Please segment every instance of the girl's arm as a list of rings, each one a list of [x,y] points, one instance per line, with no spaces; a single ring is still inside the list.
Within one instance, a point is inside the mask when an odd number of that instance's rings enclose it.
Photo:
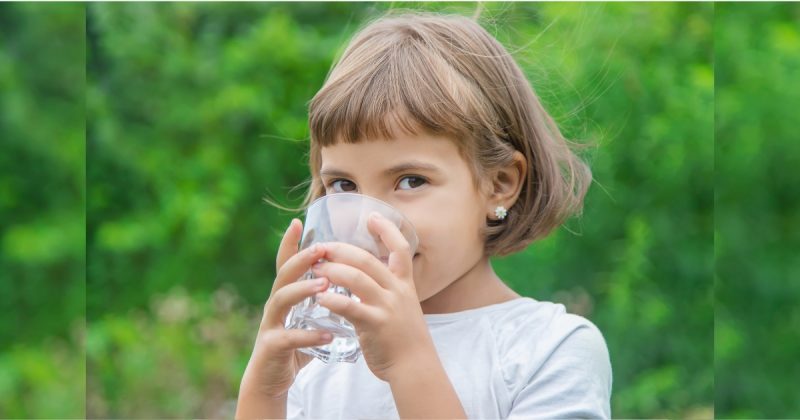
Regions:
[[[308,331],[297,329],[284,329],[284,321],[292,306],[329,287],[327,280],[321,279],[314,281],[297,281],[321,255],[314,246],[298,251],[297,247],[302,231],[302,223],[293,219],[280,244],[277,259],[276,270],[277,274],[269,297],[265,306],[264,313],[254,345],[253,351],[241,381],[235,419],[256,418],[285,418],[289,390],[300,370],[310,362],[311,357],[296,349],[330,343],[330,336],[325,336],[323,331]]]
[[[420,357],[415,358],[410,365],[393,367],[397,373],[387,377],[400,418],[430,418],[465,419],[466,415],[462,405],[450,381],[434,347],[431,342],[428,350]]]
[[[273,398],[261,395],[249,394],[245,392],[240,394],[236,410],[235,419],[259,419],[263,418],[276,419],[286,419],[287,394],[284,394],[280,397]]]

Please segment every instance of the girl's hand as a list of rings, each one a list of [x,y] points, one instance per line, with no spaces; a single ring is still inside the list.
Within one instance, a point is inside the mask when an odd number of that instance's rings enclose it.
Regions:
[[[246,396],[257,396],[275,399],[286,395],[300,369],[309,363],[312,357],[296,350],[297,348],[315,346],[329,343],[332,339],[326,331],[309,331],[284,328],[285,319],[291,307],[318,292],[325,290],[330,286],[325,278],[305,281],[297,281],[322,255],[321,250],[313,246],[298,253],[298,242],[302,233],[302,222],[295,219],[291,223],[280,244],[276,261],[277,274],[269,297],[265,305],[263,316],[252,354],[245,371],[242,381],[239,400]]]
[[[314,265],[312,272],[317,276],[325,276],[332,283],[349,288],[362,302],[358,302],[345,296],[333,293],[321,293],[318,297],[321,305],[342,316],[352,323],[357,331],[363,355],[368,366],[379,379],[390,382],[394,374],[401,371],[424,352],[436,352],[420,306],[413,279],[413,256],[409,244],[395,225],[375,212],[368,222],[368,229],[374,234],[378,235],[390,251],[388,266],[367,251],[349,244],[338,242],[319,244],[324,250],[323,258],[328,261]]]

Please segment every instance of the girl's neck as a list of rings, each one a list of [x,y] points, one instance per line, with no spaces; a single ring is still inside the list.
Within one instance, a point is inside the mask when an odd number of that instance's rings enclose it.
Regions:
[[[495,274],[488,257],[484,257],[462,276],[454,281],[435,295],[420,303],[424,314],[437,314],[457,312],[504,302],[521,297],[510,288]]]

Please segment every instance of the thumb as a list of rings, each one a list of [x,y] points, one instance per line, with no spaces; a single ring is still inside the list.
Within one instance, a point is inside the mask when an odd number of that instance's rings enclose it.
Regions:
[[[377,212],[371,212],[368,224],[371,230],[380,237],[381,241],[385,244],[390,253],[388,261],[388,267],[394,274],[403,279],[412,279],[413,272],[412,251],[410,245],[396,225]]]

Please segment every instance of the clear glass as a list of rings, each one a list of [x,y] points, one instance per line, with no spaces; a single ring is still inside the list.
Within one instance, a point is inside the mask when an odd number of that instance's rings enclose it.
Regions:
[[[362,194],[350,193],[337,193],[320,197],[307,208],[300,249],[302,250],[316,243],[331,242],[345,242],[366,250],[386,264],[388,260],[389,252],[378,236],[371,234],[367,227],[368,216],[374,211],[379,213],[395,224],[411,246],[412,254],[416,252],[418,240],[414,227],[399,211],[383,201]],[[333,341],[326,345],[299,349],[300,351],[318,358],[324,362],[355,362],[361,354],[357,335],[353,326],[350,322],[317,303],[313,296],[294,306],[287,317],[285,325],[286,329],[327,330],[333,334]],[[360,302],[360,299],[344,287],[331,285],[327,292],[339,293]],[[315,278],[309,269],[298,281],[303,281]]]

